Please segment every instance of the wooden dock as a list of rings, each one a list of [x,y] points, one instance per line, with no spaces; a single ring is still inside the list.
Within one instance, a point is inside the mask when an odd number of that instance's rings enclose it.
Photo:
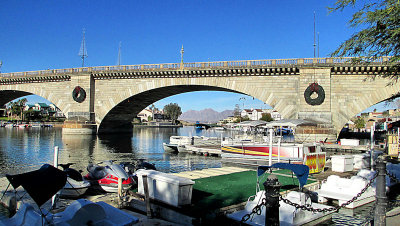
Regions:
[[[200,145],[202,146],[196,145],[185,145],[185,149],[186,148],[188,153],[200,155],[207,156],[216,156],[220,157],[222,152],[221,150],[221,146],[219,145]]]
[[[221,168],[210,168],[201,170],[189,171],[182,172],[178,173],[173,173],[173,175],[174,175],[190,179],[194,179],[205,178],[210,177],[223,175],[240,172],[248,171],[251,169],[247,169],[236,167],[223,167]]]
[[[354,146],[335,144],[331,144],[323,143],[325,144],[321,144],[321,148],[325,151],[330,151],[343,152],[347,152],[351,153],[356,152],[366,152],[368,151],[370,146],[368,145],[362,145]]]

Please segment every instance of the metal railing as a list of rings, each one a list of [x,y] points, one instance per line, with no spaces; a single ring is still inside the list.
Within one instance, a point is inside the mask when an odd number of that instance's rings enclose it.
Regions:
[[[183,68],[187,70],[200,69],[225,69],[260,67],[286,66],[291,65],[295,66],[310,65],[333,65],[350,64],[354,58],[350,57],[343,57],[339,58],[309,58],[287,59],[278,59],[256,60],[230,61],[184,63]],[[3,73],[0,74],[0,78],[21,77],[45,76],[49,75],[66,74],[70,74],[86,72],[98,72],[96,73],[119,71],[160,71],[173,69],[178,70],[182,68],[180,63],[166,63],[164,64],[155,64],[133,65],[102,66],[61,69],[53,69],[34,71]],[[378,64],[383,64],[389,61],[390,57],[382,57],[372,60],[371,63]]]

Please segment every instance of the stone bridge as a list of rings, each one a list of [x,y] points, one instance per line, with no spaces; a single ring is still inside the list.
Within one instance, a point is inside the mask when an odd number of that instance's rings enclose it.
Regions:
[[[386,100],[400,91],[399,85],[387,85],[391,81],[380,77],[372,78],[387,69],[387,58],[381,58],[368,65],[353,65],[350,58],[308,58],[306,59],[289,59],[184,63],[91,67],[49,70],[9,73],[3,73],[0,77],[0,106],[10,101],[23,96],[33,94],[43,97],[55,104],[77,127],[85,127],[85,123],[72,120],[79,118],[90,123],[90,127],[99,133],[132,131],[132,119],[144,108],[161,99],[181,93],[206,90],[242,93],[258,99],[271,106],[287,119],[311,119],[319,122],[319,128],[311,133],[319,135],[313,139],[334,140],[342,128],[349,119],[372,105]]]

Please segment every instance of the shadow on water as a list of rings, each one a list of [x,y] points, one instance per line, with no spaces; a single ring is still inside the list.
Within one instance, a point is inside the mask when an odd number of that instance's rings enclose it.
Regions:
[[[103,135],[98,135],[98,138],[102,146],[103,145],[108,150],[115,153],[132,153],[132,134],[105,134]]]

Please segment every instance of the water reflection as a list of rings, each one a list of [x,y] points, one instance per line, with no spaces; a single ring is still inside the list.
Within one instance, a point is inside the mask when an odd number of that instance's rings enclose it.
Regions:
[[[107,160],[113,160],[119,162],[129,162],[135,159],[144,159],[156,165],[157,169],[166,172],[176,172],[199,169],[221,167],[221,160],[217,157],[207,157],[188,154],[172,154],[164,153],[162,142],[169,142],[169,137],[173,135],[191,135],[220,137],[222,133],[225,136],[231,136],[230,132],[222,132],[211,130],[206,130],[196,131],[194,127],[172,128],[151,128],[135,127],[132,134],[104,135],[100,136],[82,135],[67,135],[62,133],[60,128],[28,128],[24,129],[16,128],[0,128],[0,176],[7,174],[15,174],[38,169],[42,165],[46,163],[53,163],[54,146],[59,146],[59,163],[74,163],[73,167],[79,170],[86,172],[86,166],[90,163],[98,163]]]

